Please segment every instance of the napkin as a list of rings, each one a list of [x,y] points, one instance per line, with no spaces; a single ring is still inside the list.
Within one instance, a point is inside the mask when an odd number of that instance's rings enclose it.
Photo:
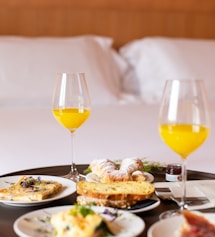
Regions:
[[[188,206],[188,210],[197,210],[211,208],[215,207],[215,188],[214,190],[215,184],[215,180],[193,180],[191,181],[186,181],[186,196],[189,197],[207,197],[209,201],[208,203],[204,203],[200,205],[192,206]],[[155,188],[169,188],[174,197],[181,197],[182,193],[182,183],[180,182],[159,182],[155,183]]]

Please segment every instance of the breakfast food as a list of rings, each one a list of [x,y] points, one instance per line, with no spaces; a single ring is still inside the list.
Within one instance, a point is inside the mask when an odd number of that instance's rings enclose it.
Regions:
[[[113,182],[109,184],[107,183],[98,183],[83,181],[79,181],[76,186],[78,194],[97,198],[103,198],[111,200],[143,200],[149,197],[154,191],[154,185],[148,182],[140,181]]]
[[[97,206],[105,206],[109,207],[125,209],[125,208],[129,209],[130,208],[138,202],[139,201],[133,200],[111,200],[99,198],[96,198],[80,195],[77,198],[77,203],[81,204],[82,205],[86,205],[93,204]]]
[[[143,163],[141,159],[139,158],[134,157],[132,158],[127,158],[122,160],[120,165],[119,166],[114,162],[108,159],[105,159],[95,160],[91,162],[90,167],[92,173],[96,174],[102,183],[108,183],[122,181],[126,181],[145,180],[145,177],[141,171],[143,170]],[[140,172],[138,173],[134,173],[138,171]]]
[[[40,201],[48,198],[57,193],[61,191],[63,187],[60,183],[53,181],[41,180],[41,177],[35,178],[31,176],[22,176],[19,181],[15,183],[8,187],[9,188],[0,189],[0,199],[8,200],[21,201]]]
[[[77,202],[80,204],[87,204],[92,203],[99,206],[108,206],[122,208],[128,208],[140,201],[142,201],[150,197],[154,192],[154,185],[148,182],[144,181],[126,181],[107,183],[98,183],[83,181],[81,181],[76,184],[77,193],[80,195],[77,198]]]
[[[54,236],[59,237],[69,237],[73,236],[78,237],[90,237],[109,236],[113,236],[113,235],[108,227],[108,223],[101,215],[96,213],[88,206],[78,205],[74,205],[71,209],[57,213],[52,215],[50,222],[54,228]]]
[[[190,211],[184,210],[183,213],[183,215],[185,219],[185,221],[182,226],[180,232],[180,237],[214,237],[215,235],[215,225],[213,224],[207,219],[203,216]]]
[[[134,157],[121,160],[120,163],[107,159],[101,159],[92,161],[89,167],[91,172],[91,176],[96,182],[81,181],[77,183],[76,188],[79,195],[77,198],[77,202],[83,205],[90,204],[94,204],[98,206],[107,206],[117,208],[130,208],[137,203],[142,201],[151,197],[154,192],[154,185],[146,181],[146,178],[143,171],[143,161],[139,158]]]

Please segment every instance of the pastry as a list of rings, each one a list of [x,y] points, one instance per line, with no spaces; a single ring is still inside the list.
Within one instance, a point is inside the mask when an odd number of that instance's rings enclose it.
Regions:
[[[106,159],[99,160],[95,160],[91,162],[90,167],[92,172],[97,175],[100,180],[100,182],[107,183],[121,181],[129,181],[136,180],[137,176],[133,175],[134,172],[143,170],[143,163],[141,159],[139,158],[133,157],[135,158],[127,158],[122,160],[120,166],[117,166],[113,161]]]

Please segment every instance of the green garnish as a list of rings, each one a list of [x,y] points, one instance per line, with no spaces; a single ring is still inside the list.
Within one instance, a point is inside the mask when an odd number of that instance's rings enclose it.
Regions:
[[[83,172],[85,175],[91,172],[91,169],[89,165]]]
[[[96,235],[94,236],[105,237],[111,237],[115,236],[108,227],[106,223],[103,221],[102,221],[99,226],[98,225],[95,231]]]
[[[81,206],[80,209],[80,213],[81,213],[83,217],[87,217],[85,216],[92,214],[90,215],[94,214],[94,211],[92,209],[84,207],[85,206]]]
[[[162,171],[165,166],[165,165],[158,162],[148,161],[144,160],[146,161],[143,161],[144,167],[143,166],[143,171],[148,172],[150,172],[148,173],[155,171],[153,170]]]
[[[71,215],[76,216],[77,214],[81,214],[83,217],[87,217],[86,216],[91,214],[91,215],[95,213],[90,207],[91,206],[84,206],[76,204],[75,204],[73,208],[71,208],[70,213]]]

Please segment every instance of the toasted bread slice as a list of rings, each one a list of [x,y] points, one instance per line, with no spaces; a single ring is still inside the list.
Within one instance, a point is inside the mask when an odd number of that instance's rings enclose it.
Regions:
[[[81,195],[79,195],[76,200],[78,204],[83,205],[90,205],[92,204],[98,206],[105,206],[117,208],[129,208],[137,203],[139,201],[131,200],[111,200],[96,198],[89,197]]]
[[[59,183],[55,181],[48,181],[37,179],[30,177],[23,176],[17,183],[11,185],[10,187],[3,189],[0,190],[0,198],[5,200],[24,201],[28,202],[29,201],[38,201],[46,199],[57,193],[61,190],[63,186]]]
[[[78,194],[90,197],[103,199],[114,200],[125,200],[129,201],[130,200],[137,201],[146,199],[151,196],[154,192],[154,185],[146,181],[132,181],[108,183],[98,183],[85,181],[81,181],[76,184],[77,192]]]

